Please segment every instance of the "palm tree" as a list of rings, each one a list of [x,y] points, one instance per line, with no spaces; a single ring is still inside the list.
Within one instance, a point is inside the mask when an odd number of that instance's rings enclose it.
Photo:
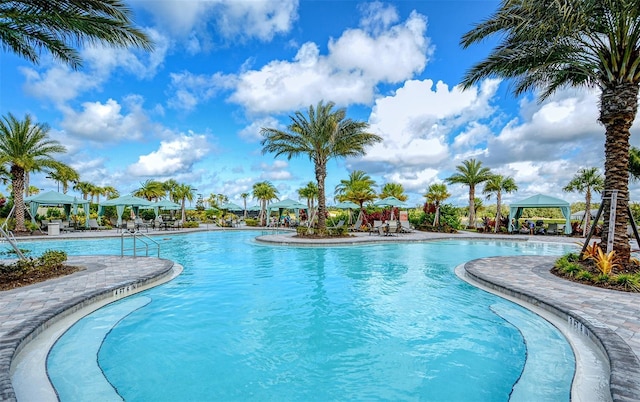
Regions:
[[[314,164],[315,177],[318,185],[318,233],[323,236],[326,232],[326,209],[325,184],[327,163],[331,158],[358,156],[364,155],[365,147],[383,140],[380,136],[364,131],[369,127],[367,123],[346,118],[346,108],[341,108],[333,111],[335,105],[332,101],[325,104],[321,100],[316,107],[310,106],[306,117],[300,110],[290,117],[292,122],[286,132],[273,128],[262,128],[261,133],[264,137],[261,143],[263,147],[263,153],[275,153],[275,157],[285,154],[289,160],[295,156],[307,155]]]
[[[99,203],[99,197],[102,192],[103,192],[103,188],[98,186],[93,186],[90,192],[91,199],[91,203],[94,203],[94,197],[96,197],[96,199],[95,203]]]
[[[482,167],[482,162],[472,158],[473,159],[466,160],[456,167],[457,173],[445,179],[446,182],[450,184],[461,184],[469,186],[469,227],[475,227],[475,186],[488,180],[491,176],[490,168]]]
[[[404,189],[402,184],[396,183],[386,183],[383,187],[381,193],[379,194],[379,198],[382,199],[389,197],[394,197],[403,202],[407,200],[408,196],[404,193]]]
[[[441,223],[439,221],[440,215],[440,206],[442,202],[451,196],[451,195],[447,190],[446,184],[442,183],[434,183],[427,188],[427,192],[424,196],[428,202],[434,204],[436,208],[433,224],[433,226],[437,226]]]
[[[488,77],[514,78],[513,92],[518,96],[531,89],[540,89],[540,99],[546,99],[559,88],[570,86],[598,87],[600,91],[600,114],[598,120],[605,126],[605,178],[603,203],[605,210],[610,210],[612,196],[616,190],[615,222],[610,222],[609,215],[605,213],[602,242],[606,244],[611,241],[618,257],[625,263],[630,260],[630,246],[627,233],[628,217],[626,213],[629,204],[628,173],[630,128],[637,114],[640,84],[640,5],[637,0],[585,0],[544,2],[524,1],[503,1],[496,13],[463,36],[461,42],[464,47],[483,42],[490,36],[496,36],[500,40],[487,59],[478,63],[468,71],[462,83],[466,89]],[[614,229],[613,239],[609,239],[609,226]]]
[[[512,177],[505,177],[497,174],[491,176],[485,183],[483,193],[487,195],[486,198],[490,199],[492,193],[496,193],[496,205],[497,209],[496,214],[494,231],[497,233],[499,229],[499,225],[501,220],[502,193],[511,193],[518,190],[518,186],[517,185]]]
[[[74,184],[73,189],[80,192],[82,194],[83,200],[87,200],[88,199],[88,195],[91,193],[94,186],[92,183],[88,182],[83,182],[79,181]]]
[[[103,187],[102,188],[102,193],[100,193],[109,199],[110,199],[119,197],[119,193],[118,190],[111,186],[105,186]]]
[[[308,209],[310,213],[314,209],[315,205],[315,201],[318,196],[318,187],[313,181],[309,181],[305,187],[298,189],[298,193],[300,197],[307,200]]]
[[[250,193],[244,192],[240,194],[241,198],[243,198],[244,217],[245,220],[247,217],[247,199],[250,195]]]
[[[175,202],[175,200],[173,194],[175,190],[179,183],[176,180],[172,179],[168,179],[162,183],[162,187],[168,197],[169,200]]]
[[[158,181],[152,180],[146,180],[145,182],[141,183],[141,187],[133,193],[133,195],[139,197],[147,199],[149,201],[157,200],[165,196],[166,193],[165,188],[163,183]],[[181,199],[177,195],[176,198]]]
[[[194,198],[196,190],[190,185],[186,184],[178,184],[174,190],[174,195],[181,203],[181,217],[182,223],[186,222],[186,200],[192,202]]]
[[[62,185],[62,190],[65,195],[68,191],[70,182],[73,183],[77,182],[80,178],[79,173],[74,169],[68,166],[64,166],[54,171],[50,171],[47,178],[50,178],[56,181],[57,183]]]
[[[362,213],[364,209],[364,203],[374,201],[377,197],[377,196],[373,188],[376,186],[376,182],[368,175],[364,171],[357,170],[350,172],[348,180],[341,180],[339,184],[335,187],[335,192],[336,200],[340,202],[347,201],[351,201],[358,204],[360,207],[360,213]]]
[[[592,192],[601,193],[604,189],[604,180],[596,167],[580,169],[576,175],[572,179],[563,189],[564,191],[569,192],[576,191],[585,193],[585,221],[583,231],[583,236],[590,231],[590,226],[591,215],[590,211],[591,207]]]
[[[21,232],[26,231],[24,219],[25,214],[23,193],[25,189],[25,176],[30,171],[41,170],[45,168],[58,169],[65,165],[53,159],[52,155],[66,152],[66,148],[56,141],[49,139],[48,134],[50,129],[48,125],[41,123],[33,124],[30,115],[26,115],[23,121],[19,120],[10,113],[0,121],[0,165],[8,166],[11,174],[13,200],[15,205],[16,231]]]
[[[266,222],[266,209],[267,205],[270,201],[274,199],[278,199],[277,195],[279,191],[268,181],[264,181],[253,184],[253,198],[259,200],[261,209],[259,216],[261,223],[264,226]]]
[[[36,64],[39,63],[41,51],[45,49],[56,58],[76,69],[82,64],[81,58],[74,46],[90,43],[99,43],[114,47],[138,47],[149,51],[153,49],[153,45],[148,37],[140,30],[134,27],[130,18],[131,11],[119,0],[50,0],[46,1],[0,1],[0,42],[4,48]]]

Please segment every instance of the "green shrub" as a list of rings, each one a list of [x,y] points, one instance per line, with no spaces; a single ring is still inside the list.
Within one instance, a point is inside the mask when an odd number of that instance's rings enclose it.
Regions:
[[[246,226],[250,226],[253,227],[258,226],[260,220],[252,218],[248,218],[244,220],[246,221],[245,222]]]
[[[594,277],[593,278],[593,274],[588,271],[584,270],[582,270],[575,275],[576,279],[590,281],[592,281]]]
[[[67,259],[67,253],[63,251],[59,250],[46,250],[38,260],[39,265],[46,267],[54,267],[62,265]]]
[[[637,274],[620,274],[611,278],[612,282],[622,286],[627,290],[635,292],[640,292],[640,276]]]
[[[554,265],[559,271],[570,276],[576,276],[579,272],[583,270],[581,265],[575,261],[579,261],[579,256],[575,253],[569,253],[557,259]]]
[[[611,278],[609,274],[603,273],[599,273],[595,278],[595,282],[598,283],[605,283],[609,282]]]
[[[193,221],[188,221],[183,223],[183,228],[195,228],[199,227],[199,222]]]

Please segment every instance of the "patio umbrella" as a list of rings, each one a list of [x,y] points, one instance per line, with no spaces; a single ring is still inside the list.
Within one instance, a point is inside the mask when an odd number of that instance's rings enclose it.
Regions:
[[[103,215],[103,210],[105,206],[115,206],[116,208],[118,218],[117,220],[117,224],[120,225],[122,224],[122,215],[126,206],[132,207],[137,216],[137,210],[141,207],[152,207],[153,203],[145,199],[133,196],[134,195],[127,195],[116,198],[107,200],[99,204],[99,215]]]
[[[390,196],[383,199],[376,201],[373,205],[382,207],[391,206],[391,207],[406,208],[407,206],[406,204],[395,197],[391,196]],[[392,211],[391,219],[392,221],[394,216],[393,213],[393,208]]]

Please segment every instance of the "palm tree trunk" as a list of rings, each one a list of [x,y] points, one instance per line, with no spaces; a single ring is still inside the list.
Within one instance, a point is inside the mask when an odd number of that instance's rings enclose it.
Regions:
[[[497,208],[495,226],[495,233],[498,233],[501,219],[501,193],[499,190],[496,194],[496,204]]]
[[[24,199],[23,195],[24,187],[24,169],[16,165],[11,165],[12,189],[14,201],[14,207],[16,224],[15,229],[16,232],[26,232],[25,221]]]
[[[316,162],[315,173],[316,178],[318,187],[318,232],[322,237],[326,232],[326,218],[325,214],[326,210],[325,189],[326,165],[320,162]]]
[[[585,224],[583,234],[583,236],[587,236],[585,235],[590,232],[590,227],[591,215],[590,211],[591,207],[591,191],[587,190],[585,194]]]
[[[469,194],[469,220],[468,227],[475,228],[475,187],[474,185],[470,185]]]
[[[630,83],[622,83],[603,88],[601,96],[600,121],[605,127],[606,131],[605,146],[605,189],[603,194],[609,196],[613,190],[617,190],[616,217],[614,222],[609,222],[610,199],[604,198],[604,207],[605,215],[602,240],[605,245],[608,241],[610,225],[614,225],[614,231],[613,248],[622,263],[626,265],[630,258],[630,246],[627,231],[627,227],[629,219],[626,212],[629,204],[628,181],[629,175],[628,169],[630,128],[637,114],[639,85]]]

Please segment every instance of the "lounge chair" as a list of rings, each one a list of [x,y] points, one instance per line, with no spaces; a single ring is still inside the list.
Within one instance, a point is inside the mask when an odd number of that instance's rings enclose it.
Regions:
[[[344,226],[345,220],[340,220],[333,226],[327,228],[329,232],[336,232],[341,228]]]
[[[362,231],[362,218],[359,218],[354,224],[354,225],[349,228],[349,231],[353,231],[357,232]]]
[[[382,225],[382,221],[380,220],[374,220],[372,226],[370,226],[369,235],[370,235],[374,233],[378,233],[381,226]]]
[[[407,220],[401,220],[400,223],[400,227],[401,233],[409,233],[413,232],[413,228],[411,226],[410,222]]]
[[[90,230],[102,230],[106,229],[106,226],[103,226],[99,225],[96,219],[89,219],[88,225]]]

